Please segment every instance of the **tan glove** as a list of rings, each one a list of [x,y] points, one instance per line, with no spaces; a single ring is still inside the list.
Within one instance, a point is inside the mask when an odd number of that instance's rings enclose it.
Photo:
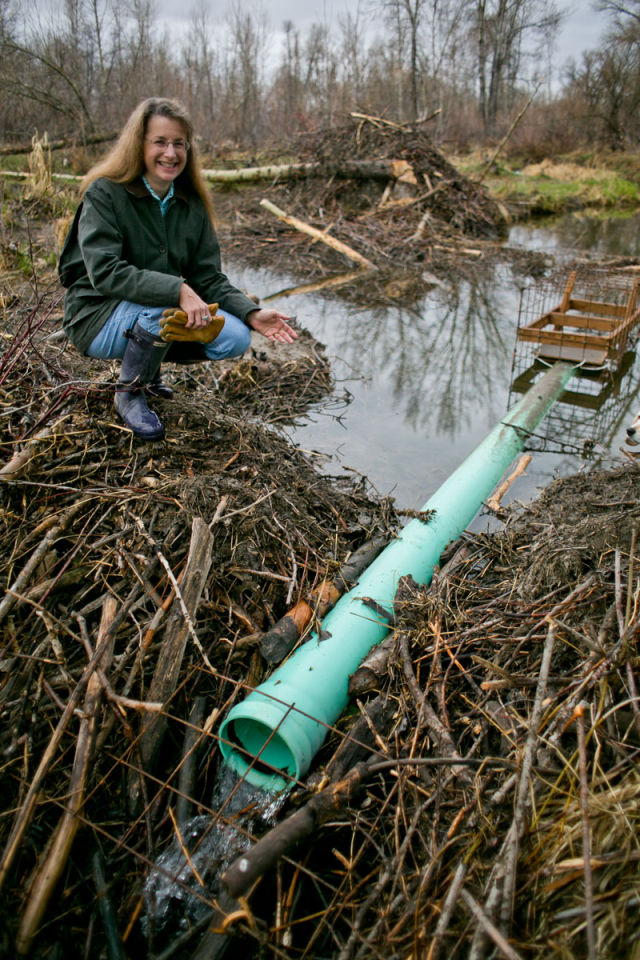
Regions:
[[[223,316],[217,315],[218,303],[209,304],[208,308],[211,319],[207,325],[199,328],[186,328],[187,314],[178,308],[165,310],[160,321],[160,336],[164,341],[193,342],[208,344],[214,341],[220,333],[226,321]]]

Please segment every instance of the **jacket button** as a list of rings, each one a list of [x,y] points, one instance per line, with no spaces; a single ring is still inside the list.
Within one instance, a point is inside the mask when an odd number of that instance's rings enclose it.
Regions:
[[[160,252],[162,253],[166,252],[166,247],[164,246],[160,246]]]

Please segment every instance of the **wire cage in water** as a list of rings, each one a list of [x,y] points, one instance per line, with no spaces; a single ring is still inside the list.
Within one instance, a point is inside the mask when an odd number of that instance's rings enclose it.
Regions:
[[[567,276],[558,275],[533,288],[524,289],[521,300],[518,323],[518,341],[532,344],[535,356],[548,361],[563,360],[594,369],[617,364],[625,351],[630,334],[640,321],[639,278],[629,278],[619,272],[583,268],[581,272],[574,270]]]
[[[531,449],[556,450],[562,452],[581,452],[588,457],[596,444],[606,444],[608,438],[613,436],[626,412],[627,401],[634,397],[638,389],[638,373],[634,374],[635,344],[640,328],[640,279],[621,272],[585,266],[568,272],[559,273],[522,290],[512,371],[510,405],[517,398],[512,395],[525,393],[549,366],[559,360],[576,365],[576,373],[532,440],[526,445]]]

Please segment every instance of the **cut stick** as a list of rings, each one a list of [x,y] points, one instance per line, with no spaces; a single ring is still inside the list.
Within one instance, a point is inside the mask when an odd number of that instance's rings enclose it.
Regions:
[[[378,536],[359,547],[332,580],[325,579],[311,591],[307,599],[301,599],[271,628],[263,636],[261,642],[261,653],[269,664],[279,664],[293,648],[314,617],[320,621],[344,593],[355,584],[359,576],[381,551],[388,538]]]
[[[184,606],[175,602],[168,619],[153,678],[146,699],[155,702],[165,703],[170,700],[177,687],[182,663],[188,639],[193,633],[192,619],[196,613],[212,561],[213,535],[205,521],[200,518],[194,518],[192,526],[190,548],[185,570],[180,582],[180,591]],[[167,722],[165,716],[156,716],[143,734],[141,741],[141,752],[145,769],[152,768],[163,739]]]
[[[16,941],[16,950],[20,956],[28,953],[55,887],[65,867],[80,821],[80,814],[84,805],[85,789],[94,740],[96,722],[101,698],[102,686],[97,669],[107,669],[113,652],[114,636],[109,634],[109,628],[115,616],[117,605],[116,599],[109,595],[104,601],[96,648],[100,653],[95,670],[88,679],[83,708],[84,716],[80,724],[70,782],[67,806],[57,827],[46,859],[36,873],[32,882],[27,905],[22,917]],[[108,636],[108,643],[103,642]]]
[[[514,469],[508,477],[501,483],[498,486],[486,502],[486,506],[490,509],[495,512],[499,509],[501,499],[512,484],[520,475],[523,475],[527,467],[531,461],[531,456],[528,454],[523,454],[519,459]]]
[[[38,445],[45,440],[49,440],[56,435],[54,432],[58,425],[68,418],[69,414],[66,414],[62,419],[55,423],[44,428],[28,440],[21,449],[14,453],[10,460],[0,468],[0,480],[11,480],[20,476],[24,471],[27,465],[34,457],[38,451]]]
[[[47,746],[38,766],[19,812],[17,813],[15,822],[0,859],[0,890],[18,850],[22,838],[31,820],[40,792],[41,787],[70,719],[74,712],[84,689],[102,657],[104,650],[111,641],[108,631],[102,640],[98,642],[97,648],[71,695]]]
[[[266,199],[262,199],[259,204],[293,228],[324,243],[333,249],[342,254],[352,261],[372,270],[376,269],[374,264],[349,246],[313,227],[296,217],[289,215]]]

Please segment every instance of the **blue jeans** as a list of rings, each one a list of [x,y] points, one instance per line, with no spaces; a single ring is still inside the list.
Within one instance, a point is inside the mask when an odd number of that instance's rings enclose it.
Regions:
[[[122,359],[129,339],[125,335],[134,325],[137,320],[146,331],[159,336],[159,322],[165,307],[147,307],[127,301],[121,301],[109,317],[100,331],[95,337],[87,351],[89,357],[104,359]],[[217,338],[211,343],[204,346],[205,357],[209,360],[220,360],[227,357],[240,357],[248,348],[251,341],[251,330],[238,318],[221,309],[217,311],[225,317],[225,324]]]

